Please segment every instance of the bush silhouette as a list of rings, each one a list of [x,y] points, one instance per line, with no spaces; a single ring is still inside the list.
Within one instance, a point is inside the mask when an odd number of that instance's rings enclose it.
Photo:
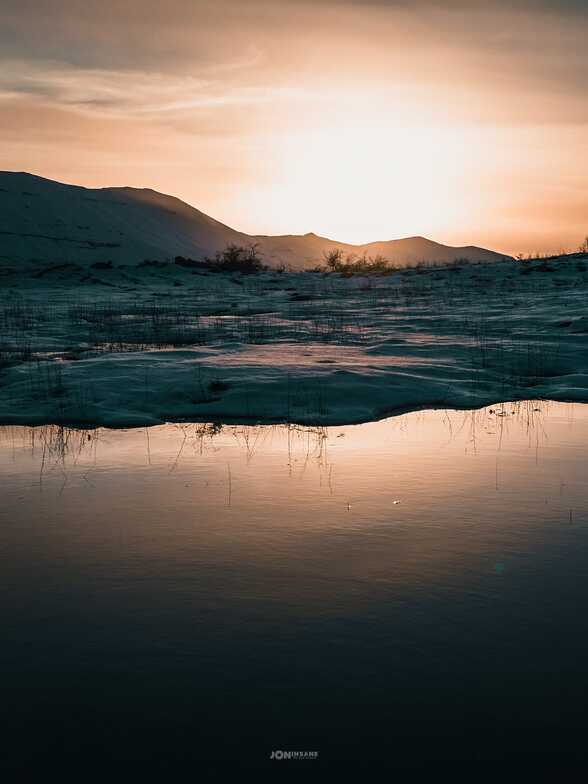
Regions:
[[[262,262],[262,258],[257,245],[253,245],[247,248],[233,244],[229,244],[223,251],[217,252],[212,259],[207,257],[205,263],[211,270],[221,272],[238,272],[246,274],[251,274],[260,272],[268,268]]]

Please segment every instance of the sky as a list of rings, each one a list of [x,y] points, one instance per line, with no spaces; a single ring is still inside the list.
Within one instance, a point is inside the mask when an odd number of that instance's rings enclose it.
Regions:
[[[85,0],[2,0],[0,7],[0,169],[22,171],[89,187],[128,185],[151,188],[177,196],[232,227],[253,234],[315,233],[354,243],[422,235],[453,245],[476,244],[515,254],[576,248],[588,233],[588,3],[584,0],[501,0],[441,2],[430,0],[190,0]]]

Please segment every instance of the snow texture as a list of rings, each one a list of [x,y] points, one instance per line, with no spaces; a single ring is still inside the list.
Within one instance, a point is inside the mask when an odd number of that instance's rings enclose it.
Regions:
[[[408,269],[385,276],[345,278],[337,274],[267,272],[255,275],[213,273],[166,263],[91,266],[71,263],[29,266],[6,262],[0,265],[0,423],[21,424],[58,423],[117,426],[149,425],[169,421],[290,422],[309,424],[355,423],[424,407],[479,407],[500,401],[546,398],[565,401],[588,401],[588,275],[584,258],[571,257],[553,261],[479,263]]]

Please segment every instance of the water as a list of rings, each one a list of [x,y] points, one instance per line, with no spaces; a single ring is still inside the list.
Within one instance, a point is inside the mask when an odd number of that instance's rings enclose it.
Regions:
[[[171,425],[149,429],[80,431],[55,428],[5,428],[0,431],[0,550],[3,643],[0,647],[4,764],[60,770],[209,775],[229,764],[251,767],[299,765],[336,770],[354,764],[370,769],[500,764],[503,770],[583,766],[585,758],[588,634],[588,501],[586,482],[588,406],[530,402],[469,412],[427,411],[360,426],[321,429]],[[304,761],[269,760],[275,750],[319,752],[316,759]]]

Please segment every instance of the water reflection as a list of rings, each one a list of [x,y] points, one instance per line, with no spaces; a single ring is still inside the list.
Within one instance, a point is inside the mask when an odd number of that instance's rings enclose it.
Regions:
[[[5,588],[1,600],[8,638],[0,653],[0,666],[11,675],[11,692],[23,728],[38,715],[52,716],[51,730],[34,738],[46,750],[60,738],[73,737],[82,751],[90,741],[71,717],[90,710],[135,738],[125,749],[108,747],[118,761],[149,741],[175,755],[178,731],[195,757],[238,757],[253,764],[265,760],[272,748],[318,748],[327,762],[378,754],[393,733],[398,757],[423,758],[423,737],[431,760],[496,753],[496,726],[501,726],[500,753],[518,754],[503,738],[533,724],[533,743],[555,715],[566,732],[550,736],[550,748],[563,748],[579,726],[560,718],[580,710],[580,694],[587,684],[583,662],[588,654],[587,604],[588,512],[585,471],[588,448],[588,406],[530,401],[470,411],[423,411],[360,426],[320,428],[177,424],[145,429],[84,431],[53,426],[0,430],[0,558]],[[40,695],[49,683],[57,692],[44,703]],[[565,653],[572,640],[574,660]],[[459,740],[472,732],[466,747]]]
[[[571,426],[585,415],[583,405],[540,401],[521,401],[473,410],[448,410],[418,411],[363,425],[328,427],[313,427],[294,425],[224,425],[220,423],[179,423],[153,427],[115,430],[105,428],[81,429],[58,425],[28,426],[0,426],[0,447],[4,467],[28,454],[29,462],[39,462],[41,474],[58,466],[62,470],[87,465],[118,463],[122,453],[129,467],[145,464],[160,466],[169,461],[170,472],[197,458],[223,450],[236,456],[240,451],[248,464],[260,452],[269,448],[273,456],[286,456],[286,464],[290,467],[302,458],[305,468],[310,460],[324,470],[330,470],[330,453],[335,446],[337,457],[343,452],[381,450],[398,441],[398,434],[408,433],[420,443],[429,439],[433,448],[439,447],[435,439],[444,435],[443,447],[456,446],[466,454],[482,448],[500,451],[505,437],[518,446],[529,445],[538,450],[546,440],[545,420],[550,414]],[[335,441],[346,437],[346,442]]]
[[[448,570],[488,572],[496,562],[504,565],[546,536],[546,528],[555,522],[580,524],[585,521],[584,465],[578,454],[588,439],[588,407],[530,401],[470,411],[424,411],[359,426],[320,428],[288,426],[224,426],[217,424],[176,424],[147,429],[86,431],[54,426],[2,429],[0,443],[0,472],[9,480],[3,514],[9,531],[15,520],[43,520],[45,548],[54,549],[56,536],[72,557],[87,560],[86,546],[107,546],[116,537],[119,561],[127,547],[157,559],[199,560],[204,547],[208,561],[228,559],[253,564],[285,564],[291,574],[324,574],[298,608],[302,611],[331,593],[358,595],[358,580],[371,595],[376,585],[440,579]],[[286,589],[295,598],[300,590],[295,579]],[[76,539],[67,541],[73,526]],[[336,582],[347,577],[354,585]],[[287,586],[272,589],[283,595]]]

